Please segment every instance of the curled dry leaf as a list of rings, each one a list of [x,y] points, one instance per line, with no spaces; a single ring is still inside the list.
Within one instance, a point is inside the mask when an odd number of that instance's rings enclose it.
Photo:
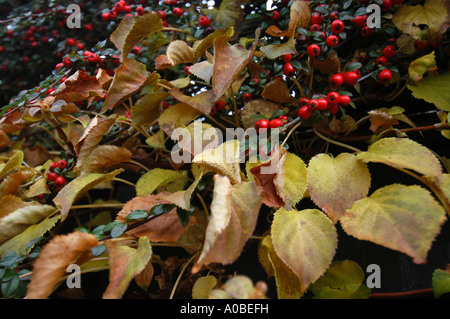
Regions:
[[[52,97],[54,97],[54,101],[62,100],[67,103],[71,102],[82,101],[88,99],[92,101],[94,97],[103,96],[104,91],[101,85],[96,77],[88,74],[82,70],[78,70],[78,71],[61,84],[57,90],[52,93]]]
[[[50,240],[43,248],[39,256],[33,265],[33,270],[26,297],[29,299],[44,299],[48,297],[59,280],[66,272],[67,266],[75,262],[78,256],[82,253],[98,244],[97,238],[93,235],[80,232],[75,232],[67,235],[59,235]]]
[[[276,25],[271,25],[266,31],[266,33],[272,36],[281,37],[290,37],[294,33],[296,28],[305,28],[309,24],[311,17],[311,12],[309,6],[305,1],[301,0],[294,0],[290,8],[290,19],[288,29],[282,32]]]
[[[394,125],[398,124],[398,120],[393,116],[385,112],[378,110],[372,110],[368,112],[368,113],[370,117],[370,121],[371,125],[369,129],[373,132],[376,133],[380,127]]]
[[[291,103],[297,100],[290,93],[290,91],[285,82],[280,81],[276,79],[266,84],[261,94],[262,97],[273,102],[282,104],[287,103]]]
[[[169,61],[173,66],[178,64],[185,63],[193,63],[194,61],[194,50],[185,42],[181,40],[176,40],[171,42],[167,48],[166,52],[166,56],[167,56]]]

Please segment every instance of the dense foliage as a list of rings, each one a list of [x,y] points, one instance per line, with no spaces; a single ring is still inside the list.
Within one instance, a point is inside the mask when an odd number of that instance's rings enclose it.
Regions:
[[[114,298],[146,297],[151,298],[370,298],[364,270],[356,261],[336,259],[341,233],[407,255],[414,264],[423,265],[450,212],[449,136],[450,104],[449,40],[450,6],[446,0],[404,1],[395,0],[291,1],[132,1],[121,1],[101,4],[77,1],[82,13],[81,28],[67,28],[72,15],[60,1],[12,6],[0,2],[2,17],[0,35],[0,85],[3,104],[0,131],[1,162],[0,167],[0,269],[1,293],[4,298],[55,298],[86,297],[87,289],[70,289],[68,266],[78,265],[83,275],[108,273],[106,288],[93,297]],[[429,284],[436,298],[450,292],[448,267],[444,263],[434,270]],[[263,280],[252,280],[252,274],[231,268],[254,242],[258,252],[245,262],[266,272]],[[380,179],[374,172],[381,166],[388,168],[389,178]]]

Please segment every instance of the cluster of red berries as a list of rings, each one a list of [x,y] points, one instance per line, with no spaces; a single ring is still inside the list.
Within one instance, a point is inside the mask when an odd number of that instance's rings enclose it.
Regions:
[[[107,22],[114,21],[120,13],[125,13],[125,16],[132,16],[132,12],[133,10],[130,4],[123,0],[119,0],[121,1],[116,2],[112,8],[111,10],[103,12],[101,15],[103,21]],[[142,15],[145,13],[145,9],[141,6],[137,6],[135,10],[135,15]],[[145,0],[143,1],[139,1],[140,4],[144,4]]]
[[[270,120],[266,119],[262,119],[258,120],[255,124],[255,128],[259,133],[263,130],[268,130],[266,129],[272,128],[273,129],[278,128],[288,123],[289,119],[287,115],[282,115],[277,118]]]
[[[216,101],[210,113],[212,116],[216,114],[217,114],[217,112],[224,110],[226,107],[226,102],[223,100],[219,100],[217,101]]]
[[[328,110],[330,114],[336,114],[339,110],[340,106],[346,107],[350,104],[351,100],[349,96],[345,95],[341,95],[337,92],[334,91],[329,93],[326,97],[322,97],[309,99],[305,97],[303,97],[299,100],[300,108],[298,112],[298,116],[305,120],[309,118],[314,110],[323,111]]]
[[[64,186],[66,184],[66,180],[64,176],[64,170],[66,169],[68,165],[67,161],[63,160],[59,160],[58,162],[51,162],[50,169],[47,175],[47,181],[50,182],[54,183],[55,186],[59,188]]]

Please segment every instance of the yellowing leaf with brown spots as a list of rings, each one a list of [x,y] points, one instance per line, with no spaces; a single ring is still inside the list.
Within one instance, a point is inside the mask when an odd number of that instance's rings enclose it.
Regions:
[[[341,225],[346,233],[362,240],[367,240],[394,250],[400,251],[412,257],[414,263],[425,263],[428,252],[433,242],[446,218],[445,211],[427,190],[417,185],[409,186],[394,184],[377,189],[370,197],[359,200],[346,213],[340,220]]]
[[[370,173],[365,163],[357,159],[356,156],[348,153],[341,153],[335,159],[326,154],[319,154],[311,159],[308,168],[308,186],[309,194],[314,203],[319,207],[336,223],[346,210],[352,207],[353,203],[367,195],[370,187],[371,178]]]

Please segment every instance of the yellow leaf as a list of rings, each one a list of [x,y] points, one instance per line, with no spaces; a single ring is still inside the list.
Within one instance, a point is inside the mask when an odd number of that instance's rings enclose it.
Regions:
[[[171,106],[162,113],[158,121],[161,128],[166,134],[170,136],[175,128],[181,127],[188,124],[201,115],[201,111],[198,110],[184,103],[179,103]]]
[[[131,161],[132,157],[132,152],[125,148],[113,145],[101,145],[94,148],[93,150],[82,164],[80,169],[83,174],[99,171],[103,171],[110,166]]]
[[[175,180],[186,177],[186,171],[175,171],[166,169],[156,168],[147,172],[141,176],[136,184],[136,196],[142,196],[152,194],[156,189],[169,183]]]
[[[208,276],[201,277],[196,280],[192,289],[192,298],[195,299],[208,299],[209,294],[213,288],[217,285],[217,278],[211,275],[206,275]]]
[[[181,40],[176,40],[171,42],[167,48],[166,54],[169,60],[172,65],[175,65],[183,63],[193,63],[194,61],[194,50],[187,45],[187,43]]]
[[[445,211],[427,190],[417,185],[409,186],[394,184],[376,190],[370,197],[359,200],[346,213],[339,221],[346,233],[362,240],[367,240],[404,253],[412,257],[415,263],[425,263],[427,255],[434,239],[439,232],[441,226],[446,219]]]
[[[410,78],[414,81],[420,81],[423,77],[424,74],[429,71],[433,71],[437,70],[437,67],[435,57],[435,53],[434,51],[431,53],[423,56],[411,62],[408,71]]]
[[[22,151],[16,151],[6,163],[0,164],[0,178],[2,178],[8,173],[15,169],[19,168],[21,165],[23,161],[24,157],[24,155]]]

